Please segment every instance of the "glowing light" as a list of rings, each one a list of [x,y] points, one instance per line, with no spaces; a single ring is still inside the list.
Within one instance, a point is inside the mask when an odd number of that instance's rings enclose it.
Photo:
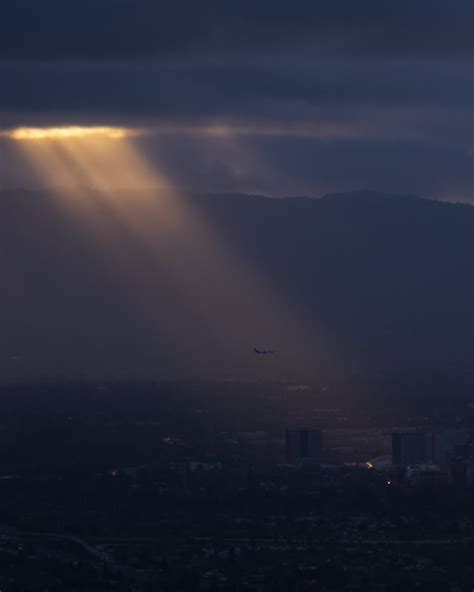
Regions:
[[[66,126],[64,127],[49,127],[45,128],[35,127],[23,127],[17,128],[6,133],[7,137],[16,140],[48,140],[76,138],[88,138],[99,137],[113,139],[122,139],[137,134],[137,131],[126,128],[97,126],[86,127],[76,126]]]
[[[153,286],[158,272],[163,283],[171,287],[183,310],[183,327],[197,322],[228,356],[249,351],[249,345],[258,342],[263,335],[271,344],[289,343],[284,370],[303,365],[308,368],[313,367],[313,352],[303,324],[278,297],[275,290],[261,279],[260,273],[247,265],[193,203],[175,191],[161,171],[147,159],[135,137],[149,131],[129,128],[67,126],[63,127],[22,127],[0,134],[12,140],[12,147],[24,161],[58,204],[78,226],[87,228],[88,236],[100,253],[106,272],[119,276],[124,283]],[[139,289],[133,302],[134,314],[147,325],[155,326],[156,293],[152,290]],[[237,167],[242,157],[236,142],[226,136],[229,158],[235,157]],[[239,358],[246,367],[257,363],[242,353]],[[247,167],[256,166],[247,159],[238,166]],[[129,243],[135,248],[128,250],[123,247]]]

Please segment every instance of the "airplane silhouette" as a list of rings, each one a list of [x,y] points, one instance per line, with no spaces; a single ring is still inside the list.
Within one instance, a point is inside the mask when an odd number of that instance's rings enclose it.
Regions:
[[[270,354],[274,354],[275,352],[274,350],[266,349],[262,349],[254,348],[254,352],[257,354],[267,355]]]

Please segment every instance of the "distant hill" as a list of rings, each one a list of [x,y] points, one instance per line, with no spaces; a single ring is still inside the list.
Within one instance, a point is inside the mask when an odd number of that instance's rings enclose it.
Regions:
[[[0,192],[0,264],[2,284],[0,299],[0,369],[4,380],[42,376],[112,376],[241,375],[322,374],[370,372],[422,372],[434,370],[457,373],[472,371],[474,359],[474,206],[437,202],[410,196],[388,195],[365,191],[325,196],[319,199],[301,198],[272,199],[258,196],[189,194],[185,197],[222,239],[220,269],[199,260],[200,244],[195,240],[196,262],[189,271],[190,254],[183,258],[179,246],[161,255],[161,267],[151,267],[135,237],[115,226],[117,251],[114,256],[91,241],[87,228],[82,228],[49,196],[42,192],[8,191]],[[297,333],[286,333],[287,324],[259,336],[256,327],[261,313],[249,306],[241,279],[249,269],[250,277],[263,278],[279,302],[275,310],[288,312],[305,329],[304,362],[298,367]],[[239,276],[242,296],[230,297],[228,310],[225,295],[233,270],[224,270],[226,250],[233,254],[230,260]],[[223,305],[216,313],[216,320],[227,314],[221,336],[202,311],[206,298]],[[255,360],[253,346],[276,348],[278,358]],[[188,270],[193,279],[180,288],[179,277],[187,278]],[[123,262],[126,273],[108,273]],[[174,275],[166,267],[179,269]],[[271,307],[274,296],[266,296]],[[161,221],[155,220],[158,235]]]

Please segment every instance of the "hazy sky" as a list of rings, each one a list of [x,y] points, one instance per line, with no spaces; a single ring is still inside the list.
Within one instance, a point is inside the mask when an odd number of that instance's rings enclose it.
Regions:
[[[214,191],[240,191],[273,194],[318,194],[364,187],[456,200],[472,200],[473,117],[472,34],[473,3],[469,0],[357,0],[267,0],[213,1],[89,0],[5,0],[0,10],[0,127],[9,128],[21,125],[108,124],[143,128],[151,132],[137,140],[150,160],[176,185]],[[1,139],[0,186],[32,184],[9,148],[9,140]]]

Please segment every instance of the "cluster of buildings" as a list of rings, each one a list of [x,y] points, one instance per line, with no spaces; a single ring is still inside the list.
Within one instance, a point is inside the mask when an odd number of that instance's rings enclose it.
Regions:
[[[442,431],[426,432],[415,431],[393,432],[392,437],[392,464],[396,466],[407,467],[407,475],[412,478],[420,479],[423,474],[428,478],[436,474],[447,475],[453,483],[459,486],[471,485],[474,481],[474,434],[466,430],[440,430]]]
[[[403,470],[405,477],[414,482],[440,481],[447,478],[456,485],[465,487],[474,484],[474,430],[458,430],[420,431],[413,430],[393,431],[392,436],[392,455],[378,457],[367,462],[367,467],[386,471]],[[330,464],[325,455],[323,447],[323,435],[321,430],[309,428],[287,429],[285,437],[286,461],[290,465]]]

